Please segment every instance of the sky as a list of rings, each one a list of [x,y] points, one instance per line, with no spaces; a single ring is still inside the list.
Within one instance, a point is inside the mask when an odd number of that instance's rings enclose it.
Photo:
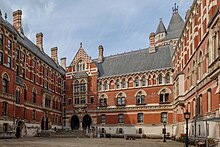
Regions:
[[[149,35],[151,32],[155,32],[160,19],[161,17],[167,29],[167,27],[172,15],[172,8],[176,2],[179,7],[179,12],[183,19],[185,19],[185,14],[192,4],[193,0],[0,0],[0,9],[3,14],[7,13],[8,21],[12,23],[12,12],[19,9],[23,11],[22,18],[22,23],[25,35],[35,43],[35,38],[37,33],[42,32],[44,36],[43,41],[44,50],[49,56],[51,47],[58,47],[58,58],[67,57],[67,66],[70,64],[79,48],[82,41],[83,47],[89,56],[93,59],[98,57],[98,45],[104,45],[104,56],[114,55],[117,54],[145,48],[149,47]]]

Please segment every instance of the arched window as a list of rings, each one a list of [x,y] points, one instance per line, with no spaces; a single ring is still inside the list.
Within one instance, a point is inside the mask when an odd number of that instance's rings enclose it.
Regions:
[[[123,93],[119,93],[117,96],[117,105],[120,106],[121,105],[125,105],[125,94]]]
[[[77,79],[74,83],[74,92],[75,94],[79,93],[80,89],[79,88],[79,81]]]
[[[142,77],[141,82],[141,86],[146,86],[146,78],[144,77]]]
[[[80,93],[83,94],[86,92],[86,82],[83,80],[81,80],[80,83]]]
[[[154,74],[152,81],[153,85],[156,85],[156,76]]]
[[[102,82],[99,82],[99,91],[102,91]]]
[[[17,89],[16,92],[16,104],[20,104],[20,89]]]
[[[77,71],[84,71],[85,69],[85,62],[81,60],[77,63]]]
[[[142,91],[139,91],[136,95],[136,103],[137,105],[141,104],[145,104],[145,99],[146,93]]]
[[[103,96],[102,94],[100,98],[99,99],[99,106],[102,107],[106,107],[107,105],[107,96],[103,94]]]
[[[119,80],[116,80],[116,89],[119,89],[120,88],[120,84]]]
[[[169,73],[167,74],[166,75],[166,79],[165,77],[166,81],[166,84],[169,84],[170,82],[170,77]]]
[[[126,80],[124,78],[122,81],[122,88],[126,88]]]
[[[128,80],[128,85],[129,89],[131,87],[133,87],[133,80],[134,79],[130,78]]]
[[[167,89],[163,89],[159,92],[160,98],[160,103],[166,103],[169,99],[170,90],[169,92]]]
[[[137,78],[135,78],[134,83],[135,87],[138,87],[139,85],[139,79]]]
[[[108,90],[108,82],[106,80],[104,83],[104,90]]]
[[[199,73],[199,80],[201,80],[203,75],[203,63],[202,56],[202,52],[200,52],[199,55],[199,65],[198,63],[199,67],[198,71]]]
[[[148,85],[152,85],[151,76],[149,74],[148,81]]]
[[[162,79],[163,81],[161,73],[158,77],[158,84],[162,84]]]
[[[2,90],[5,94],[6,93],[8,92],[8,79],[4,78],[3,77],[2,84]]]

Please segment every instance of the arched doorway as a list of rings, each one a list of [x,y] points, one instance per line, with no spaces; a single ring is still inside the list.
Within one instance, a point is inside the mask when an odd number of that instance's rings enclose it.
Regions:
[[[22,135],[25,135],[23,134],[25,130],[25,126],[23,122],[21,121],[20,120],[17,124],[17,126],[15,136],[18,138],[22,137]]]
[[[83,117],[83,121],[82,126],[84,130],[89,129],[90,131],[90,127],[92,123],[92,121],[91,117],[87,114]]]
[[[42,117],[41,122],[41,130],[48,130],[49,128],[49,120],[47,116],[45,120],[45,117]]]
[[[79,118],[75,115],[73,115],[71,119],[71,128],[72,130],[76,130],[79,129]]]

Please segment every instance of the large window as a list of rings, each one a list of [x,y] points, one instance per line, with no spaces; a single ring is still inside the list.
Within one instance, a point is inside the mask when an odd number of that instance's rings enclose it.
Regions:
[[[121,93],[117,95],[117,105],[125,105],[125,94]]]
[[[107,105],[107,97],[104,95],[102,95],[99,99],[99,106],[104,107],[108,106]]]
[[[20,89],[16,90],[16,104],[20,104],[20,90],[18,90]]]
[[[102,115],[101,116],[101,123],[105,124],[106,122],[106,115],[104,114]]]
[[[164,89],[160,91],[160,103],[164,103],[168,101],[169,99],[169,92],[165,89]]]
[[[77,94],[84,94],[86,91],[86,84],[84,80],[81,80],[79,84],[79,81],[75,81],[74,86],[74,93]]]
[[[9,92],[8,91],[8,80],[5,78],[3,78],[2,83],[2,91],[5,93]]]
[[[138,113],[137,118],[138,123],[143,123],[143,113]]]
[[[8,112],[8,106],[7,102],[3,102],[2,105],[2,114],[3,116],[7,116]]]
[[[85,65],[84,61],[80,60],[77,64],[77,71],[84,71],[85,69]]]
[[[144,92],[141,91],[137,93],[136,98],[136,104],[145,104],[145,96]]]
[[[118,123],[124,123],[124,115],[122,114],[118,114]]]

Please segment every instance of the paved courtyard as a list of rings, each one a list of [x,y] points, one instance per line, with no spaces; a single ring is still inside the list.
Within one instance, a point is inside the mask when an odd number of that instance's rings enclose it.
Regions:
[[[161,141],[163,140],[140,139],[132,140],[118,139],[112,138],[114,139],[100,138],[101,139],[95,138],[23,138],[21,139],[4,139],[0,140],[0,147],[184,147],[184,144],[172,141],[168,141],[165,143]]]

